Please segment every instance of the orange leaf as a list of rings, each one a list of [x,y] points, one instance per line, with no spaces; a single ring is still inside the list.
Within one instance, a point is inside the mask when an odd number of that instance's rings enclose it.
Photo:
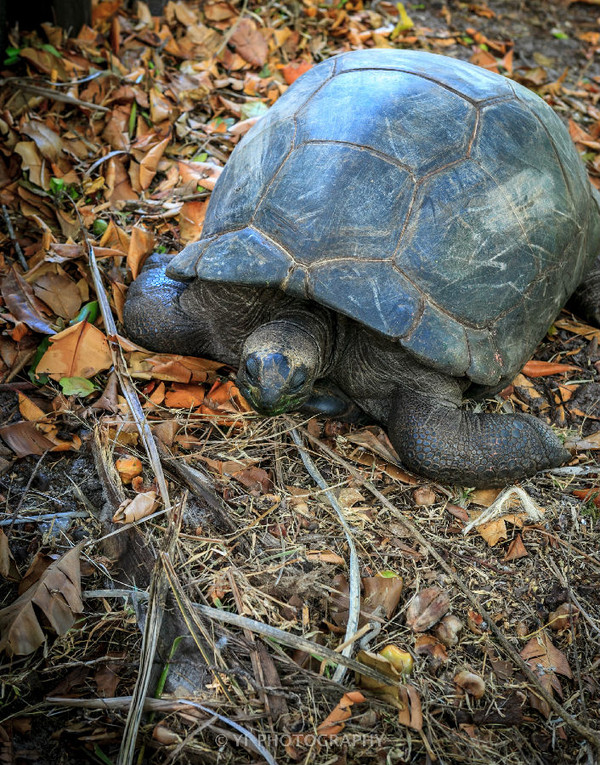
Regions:
[[[600,508],[600,488],[596,487],[597,488],[593,488],[585,490],[574,490],[573,493],[574,496],[586,502],[592,500],[596,507]]]
[[[92,377],[100,371],[110,368],[112,364],[112,359],[106,337],[101,331],[86,321],[82,321],[66,329],[50,338],[50,347],[44,354],[36,369],[37,374],[45,373],[55,380],[59,380],[64,377],[83,377],[87,379]]]
[[[130,483],[133,479],[141,474],[143,468],[141,460],[136,457],[125,457],[117,460],[115,466],[120,476],[123,483],[126,484]]]
[[[569,371],[580,371],[579,366],[543,361],[531,360],[525,364],[522,370],[523,374],[529,377],[540,377],[563,373]]]
[[[285,66],[281,69],[285,82],[290,85],[313,66],[312,62],[305,60],[296,62],[292,62]]]
[[[127,264],[131,271],[133,279],[137,278],[140,271],[147,256],[152,252],[155,242],[155,237],[151,232],[139,226],[134,226],[131,231],[131,237],[127,257]]]
[[[355,704],[364,702],[365,698],[360,691],[352,691],[343,695],[340,701],[337,705],[322,723],[317,727],[317,734],[321,736],[331,737],[336,735],[344,729],[345,725],[345,721],[351,717],[351,707]]]
[[[205,391],[201,386],[190,384],[175,383],[170,391],[167,392],[165,398],[165,407],[187,409],[201,405],[205,396]]]
[[[331,551],[309,551],[305,552],[307,560],[343,565],[345,564],[345,560],[337,554]]]

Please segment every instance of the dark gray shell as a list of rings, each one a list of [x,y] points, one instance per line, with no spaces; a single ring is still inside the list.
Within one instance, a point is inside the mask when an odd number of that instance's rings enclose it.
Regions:
[[[278,287],[295,296],[316,300],[395,340],[429,365],[488,387],[514,374],[524,363],[600,249],[600,215],[584,167],[561,121],[541,98],[508,79],[459,60],[415,51],[372,50],[347,53],[318,65],[301,77],[251,130],[234,151],[212,194],[201,240],[185,248],[172,262],[168,275],[185,280],[194,278],[239,284]]]

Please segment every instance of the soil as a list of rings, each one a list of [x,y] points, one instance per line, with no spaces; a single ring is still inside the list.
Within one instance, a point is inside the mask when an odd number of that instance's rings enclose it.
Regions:
[[[232,611],[231,577],[242,590],[248,613],[266,622],[288,606],[295,631],[313,631],[326,643],[335,610],[331,601],[332,567],[328,562],[293,562],[279,573],[276,564],[289,558],[297,548],[348,551],[331,511],[302,468],[298,453],[285,435],[289,421],[249,419],[249,429],[240,435],[219,426],[206,426],[202,456],[217,460],[254,458],[273,483],[270,494],[243,487],[223,475],[210,477],[213,486],[190,496],[184,517],[177,565],[198,558],[185,583],[190,599],[225,598]],[[414,503],[415,484],[398,482],[373,468],[378,487],[404,511],[480,597],[520,651],[525,643],[515,635],[535,635],[561,603],[579,603],[581,613],[575,630],[550,635],[569,660],[574,680],[559,679],[565,689],[556,698],[587,726],[599,730],[600,580],[598,561],[599,515],[598,504],[574,496],[571,489],[592,490],[598,484],[596,451],[580,457],[581,481],[559,473],[524,482],[528,494],[546,509],[546,522],[523,536],[529,555],[516,562],[502,559],[521,532],[516,525],[500,548],[489,548],[478,536],[465,543],[451,508],[466,503],[458,491],[433,486],[435,502],[418,508]],[[140,630],[145,618],[144,598],[136,604],[102,595],[85,600],[85,610],[73,630],[30,657],[4,658],[0,748],[1,761],[45,765],[115,761],[127,710],[82,710],[44,703],[46,696],[90,698],[130,695],[138,672]],[[470,629],[446,666],[424,653],[415,675],[434,752],[443,763],[572,764],[592,755],[582,737],[552,715],[546,717],[527,703],[526,680],[508,660],[485,625]],[[115,529],[111,519],[122,488],[102,472],[98,449],[94,450],[97,412],[81,406],[61,418],[64,437],[80,436],[81,450],[15,459],[11,451],[0,445],[0,493],[5,515],[55,515],[55,519],[15,524],[10,531],[10,551],[23,573],[38,553],[59,553],[75,543],[97,539]],[[579,36],[600,30],[600,7],[590,3],[519,2],[489,2],[493,18],[474,13],[474,4],[465,2],[405,4],[413,20],[436,35],[461,34],[471,28],[490,39],[514,43],[514,68],[545,68],[552,82],[566,73],[563,84],[573,92],[562,97],[558,111],[587,127],[593,119],[577,106],[580,81],[600,78],[600,59]],[[363,576],[389,568],[402,572],[408,592],[435,585],[451,591],[455,610],[466,625],[474,620],[470,607],[446,576],[385,508],[373,506],[358,483],[349,482],[363,494],[356,516]],[[318,752],[288,745],[276,745],[278,762],[383,763],[432,763],[419,733],[396,724],[397,711],[377,698],[354,714],[345,732],[357,735],[351,744],[330,742]],[[568,361],[581,367],[584,379],[568,405],[583,414],[562,417],[555,379],[539,379],[522,398],[524,408],[583,437],[598,431],[600,392],[597,346],[561,330],[541,344],[536,358],[547,359],[555,353],[557,336],[573,351]],[[147,527],[118,535],[119,542],[89,548],[83,555],[83,591],[147,585],[166,524],[162,518]],[[338,701],[343,689],[326,678],[316,681],[317,661],[294,666],[282,649],[268,646],[282,686],[274,692],[287,700],[287,732],[313,731]],[[226,739],[219,728],[220,748],[204,735],[201,722],[162,717],[181,742],[197,728],[198,743],[183,748],[175,762],[258,762],[259,755]],[[256,690],[254,641],[212,625],[229,667],[247,698]],[[201,673],[189,664],[195,648],[186,649],[167,686],[174,693],[184,687],[205,688]],[[460,668],[487,673],[488,695],[478,701],[459,691],[451,680]],[[27,383],[21,374],[12,383],[0,384],[0,422],[19,420],[16,387]],[[170,626],[163,637],[153,676],[165,666],[173,637],[186,630],[173,601],[168,603]],[[349,456],[348,426],[319,422],[313,431]],[[142,725],[146,743],[144,762],[165,762],[173,745],[149,738],[157,718]],[[309,508],[295,511],[286,499],[272,514],[273,496],[288,486],[303,487],[310,495]],[[316,462],[330,486],[347,485],[348,474],[322,456]],[[413,640],[402,619],[394,619],[385,638],[370,647]],[[165,465],[174,495],[190,485],[167,459]],[[267,719],[258,693],[243,724]],[[0,603],[11,604],[17,596],[17,584],[2,579]],[[471,46],[452,48],[452,55],[471,58]],[[183,461],[204,470],[202,461]],[[145,462],[144,480],[153,479]],[[112,673],[116,686],[105,680]]]

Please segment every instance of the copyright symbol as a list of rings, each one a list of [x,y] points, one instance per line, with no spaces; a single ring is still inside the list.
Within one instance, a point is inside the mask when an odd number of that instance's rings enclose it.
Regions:
[[[227,742],[227,738],[226,736],[222,734],[218,734],[216,737],[215,741],[218,747],[224,746]]]

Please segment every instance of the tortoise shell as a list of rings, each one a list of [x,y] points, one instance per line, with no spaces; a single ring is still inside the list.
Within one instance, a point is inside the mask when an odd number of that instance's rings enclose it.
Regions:
[[[296,81],[236,147],[216,185],[209,204],[201,240],[186,247],[170,264],[167,275],[180,280],[198,279],[282,289],[292,295],[317,301],[396,341],[429,366],[487,387],[513,376],[533,350],[600,250],[600,218],[596,199],[582,163],[560,119],[540,97],[504,77],[462,61],[419,51],[363,50],[340,55],[313,68]]]

